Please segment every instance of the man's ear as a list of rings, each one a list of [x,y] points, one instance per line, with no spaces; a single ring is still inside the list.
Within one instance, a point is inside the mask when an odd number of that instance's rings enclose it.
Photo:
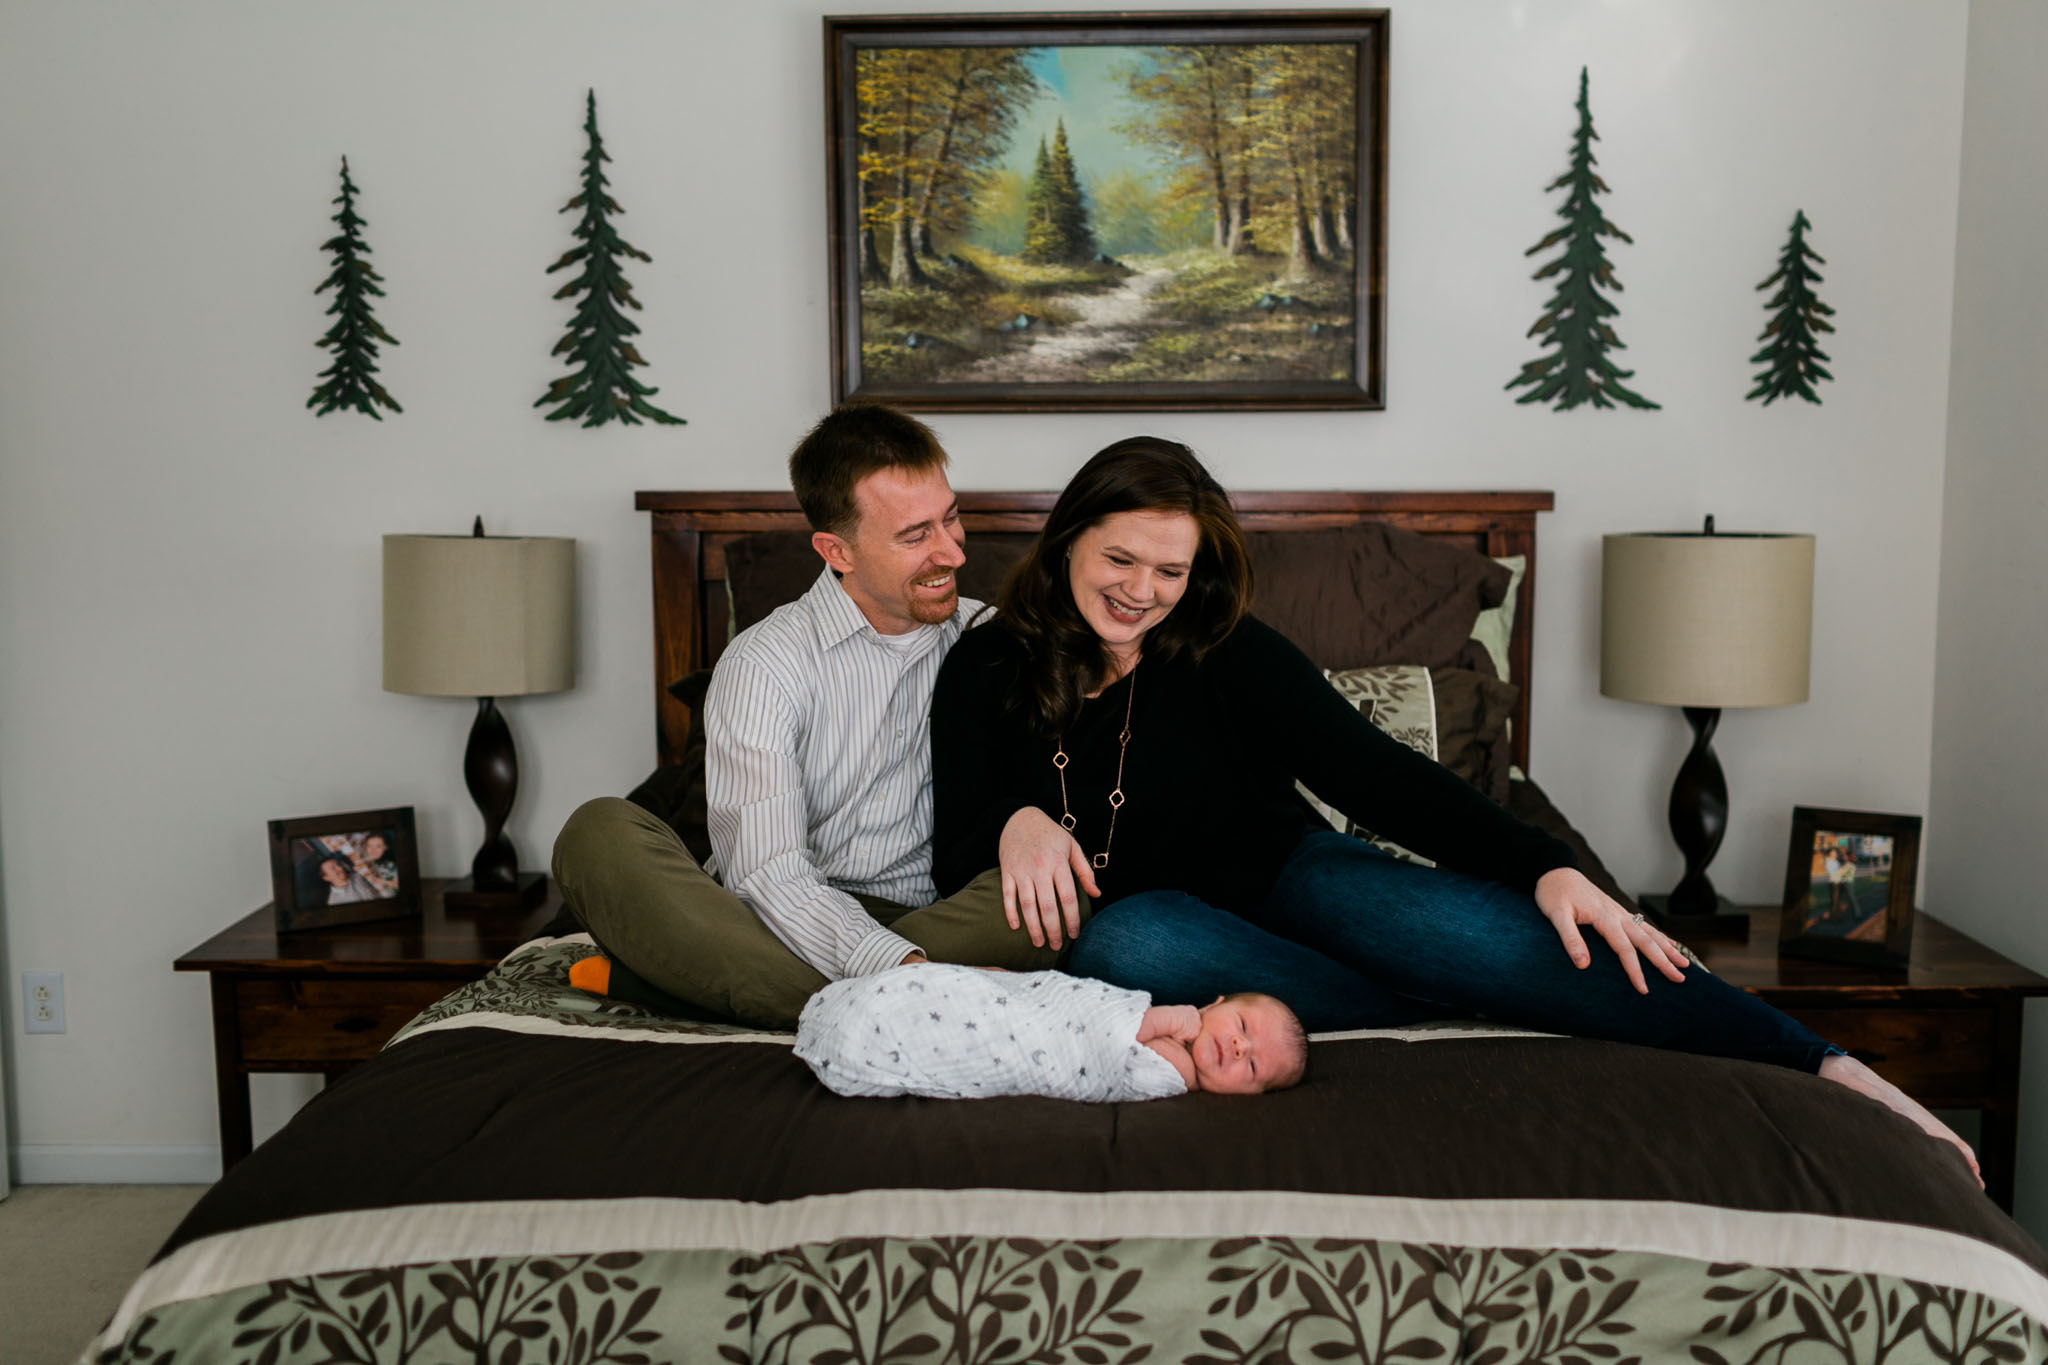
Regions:
[[[833,532],[815,531],[810,542],[831,569],[842,575],[849,573],[854,569],[847,541]]]

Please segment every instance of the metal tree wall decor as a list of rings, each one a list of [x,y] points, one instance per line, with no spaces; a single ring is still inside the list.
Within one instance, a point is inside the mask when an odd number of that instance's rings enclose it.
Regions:
[[[580,241],[547,269],[550,274],[582,262],[582,271],[554,294],[557,299],[583,294],[570,327],[551,354],[567,356],[576,370],[556,380],[534,406],[559,405],[546,415],[549,421],[580,418],[586,428],[614,420],[637,425],[644,418],[660,424],[684,424],[682,420],[645,401],[659,390],[636,381],[629,369],[647,364],[629,339],[641,329],[619,307],[641,308],[621,270],[621,260],[628,256],[647,263],[652,257],[621,239],[609,220],[624,211],[607,192],[602,163],[611,160],[603,147],[597,124],[593,89],[588,95],[585,128],[588,140],[580,191],[560,211],[582,210],[574,235]]]
[[[354,187],[345,156],[341,164],[341,193],[332,201],[341,207],[332,219],[341,231],[321,246],[333,255],[333,268],[315,292],[335,291],[327,314],[336,320],[317,345],[331,353],[333,363],[322,374],[306,406],[317,408],[316,417],[347,407],[381,420],[377,404],[402,413],[402,408],[375,378],[379,339],[394,346],[400,344],[372,315],[370,296],[382,297],[381,277],[365,258],[371,252],[360,231],[367,224],[354,212]]]
[[[1824,264],[1826,260],[1806,244],[1805,234],[1811,225],[1802,211],[1797,211],[1776,271],[1756,287],[1760,291],[1779,285],[1779,291],[1765,306],[1775,312],[1758,340],[1766,343],[1749,361],[1766,365],[1746,399],[1762,398],[1765,407],[1778,398],[1798,396],[1818,405],[1822,401],[1814,390],[1815,382],[1834,378],[1819,362],[1830,359],[1817,345],[1817,334],[1836,330],[1826,319],[1836,310],[1819,300],[1810,287],[1823,279],[1808,263]]]
[[[1610,190],[1596,171],[1590,143],[1597,139],[1589,107],[1587,70],[1582,68],[1577,107],[1579,122],[1574,138],[1570,170],[1546,187],[1546,192],[1565,188],[1567,197],[1557,213],[1566,221],[1524,254],[1534,255],[1562,243],[1563,253],[1534,272],[1533,279],[1561,276],[1546,309],[1525,335],[1545,337],[1546,353],[1526,363],[1506,388],[1529,387],[1518,403],[1553,403],[1559,412],[1587,403],[1604,409],[1622,403],[1635,408],[1654,409],[1661,407],[1620,383],[1635,372],[1618,368],[1607,356],[1610,351],[1625,349],[1609,321],[1619,310],[1600,290],[1603,286],[1617,293],[1622,289],[1599,239],[1604,236],[1632,243],[1630,236],[1607,220],[1593,198]]]

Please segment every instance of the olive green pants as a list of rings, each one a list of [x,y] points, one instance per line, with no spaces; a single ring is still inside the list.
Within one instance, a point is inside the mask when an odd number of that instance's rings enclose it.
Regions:
[[[789,950],[751,909],[700,867],[671,828],[648,811],[624,799],[607,797],[589,801],[572,814],[555,842],[552,869],[566,904],[605,952],[647,982],[695,1008],[756,1025],[792,1030],[804,1004],[828,979]],[[856,898],[880,922],[939,961],[1031,971],[1052,968],[1060,956],[1053,949],[1034,947],[1025,931],[1010,928],[1003,913],[999,872],[990,869],[954,895],[919,909],[863,895]]]

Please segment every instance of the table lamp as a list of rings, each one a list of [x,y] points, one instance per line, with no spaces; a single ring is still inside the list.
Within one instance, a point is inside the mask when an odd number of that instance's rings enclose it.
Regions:
[[[1673,785],[1668,808],[1669,826],[1686,862],[1684,874],[1670,895],[1640,897],[1645,910],[1674,937],[1746,937],[1749,922],[1717,895],[1705,872],[1727,829],[1728,800],[1724,775],[1710,745],[1723,708],[1791,705],[1807,700],[1809,688],[1814,541],[1810,535],[1717,533],[1710,515],[1702,532],[1613,534],[1604,537],[1601,690],[1609,698],[1682,707],[1695,737]]]
[[[496,698],[563,691],[573,686],[574,539],[486,536],[479,516],[470,536],[388,535],[383,538],[383,688],[409,695],[475,697],[478,707],[463,760],[467,787],[483,818],[485,833],[468,878],[448,885],[443,902],[450,910],[531,907],[545,898],[546,874],[519,872],[516,853],[504,827],[516,794],[518,769],[511,733]]]

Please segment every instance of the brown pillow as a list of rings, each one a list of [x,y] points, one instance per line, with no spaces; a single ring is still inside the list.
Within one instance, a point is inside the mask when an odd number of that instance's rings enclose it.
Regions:
[[[1501,805],[1508,801],[1512,752],[1507,727],[1518,699],[1517,688],[1475,670],[1448,667],[1432,669],[1430,673],[1436,708],[1438,760]]]
[[[757,623],[777,607],[802,596],[816,580],[825,566],[810,542],[809,532],[761,532],[730,542],[726,548],[726,583],[732,606],[732,629],[736,632]]]
[[[646,809],[670,825],[700,865],[711,855],[707,816],[705,774],[705,743],[702,707],[711,676],[710,670],[699,670],[670,685],[669,693],[692,710],[693,723],[678,763],[659,767],[625,798]]]
[[[1365,523],[1354,527],[1314,532],[1254,532],[1246,537],[1255,578],[1255,613],[1295,642],[1318,666],[1333,670],[1387,663],[1439,666],[1451,663],[1468,640],[1480,612],[1503,602],[1511,572],[1479,552],[1379,523]]]
[[[1577,858],[1577,868],[1599,887],[1632,913],[1641,908],[1619,885],[1580,833],[1549,800],[1546,794],[1530,779],[1513,781],[1507,806],[1511,815],[1560,839],[1572,848]]]
[[[772,610],[803,595],[815,582],[825,565],[810,542],[810,532],[781,531],[757,533],[731,542],[726,549],[726,581],[733,608],[733,630],[743,630],[767,616]],[[961,595],[984,602],[993,601],[1007,573],[1037,539],[1033,534],[999,532],[973,535],[966,542],[967,561],[958,576]]]

